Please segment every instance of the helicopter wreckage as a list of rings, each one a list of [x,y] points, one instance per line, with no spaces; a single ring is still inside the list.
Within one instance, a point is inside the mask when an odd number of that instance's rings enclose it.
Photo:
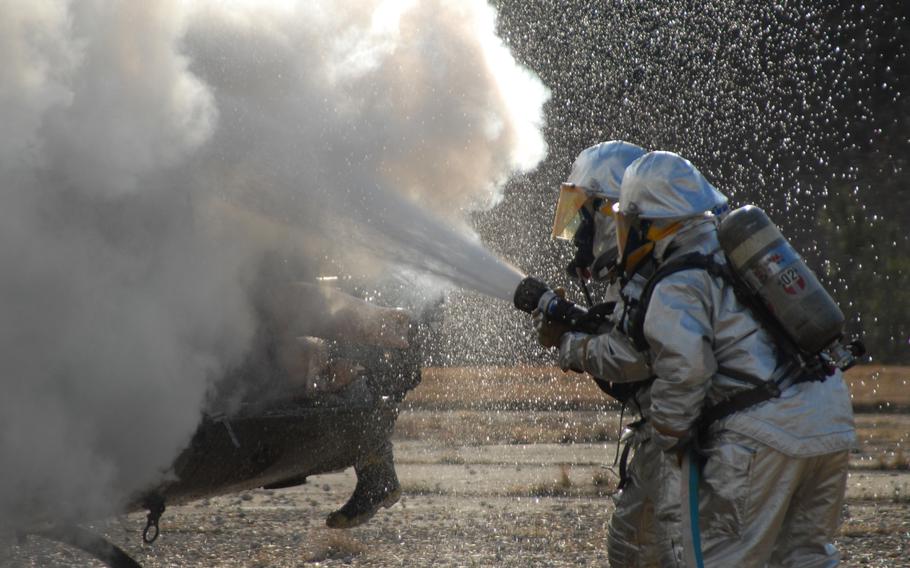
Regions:
[[[333,287],[335,278],[321,278],[316,282],[292,283],[271,291],[260,307],[262,323],[253,348],[245,363],[219,383],[214,407],[227,410],[205,414],[188,446],[178,455],[164,481],[139,495],[122,512],[149,511],[141,539],[149,545],[159,536],[158,522],[167,506],[257,488],[278,489],[304,484],[309,476],[354,468],[359,482],[349,501],[326,519],[328,527],[346,528],[367,522],[379,508],[392,506],[400,495],[390,440],[400,404],[406,393],[420,382],[421,324],[406,310],[378,306]],[[45,522],[21,531],[20,536],[32,535],[50,539],[81,549],[114,568],[131,568],[139,566],[128,554],[102,537],[80,526]]]

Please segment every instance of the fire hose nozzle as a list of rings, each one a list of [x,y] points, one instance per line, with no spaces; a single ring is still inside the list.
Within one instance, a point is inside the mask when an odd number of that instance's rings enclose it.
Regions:
[[[514,304],[516,308],[528,313],[540,310],[549,321],[556,321],[564,323],[574,329],[586,318],[588,312],[585,308],[581,307],[557,294],[545,283],[532,277],[526,277],[516,289],[514,297]]]
[[[524,312],[531,313],[536,309],[538,309],[540,300],[547,292],[551,291],[550,287],[545,283],[533,277],[529,276],[524,278],[516,289],[513,300],[515,307]]]

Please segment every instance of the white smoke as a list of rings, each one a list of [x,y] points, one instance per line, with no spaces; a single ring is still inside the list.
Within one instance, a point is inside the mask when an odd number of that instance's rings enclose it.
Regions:
[[[223,101],[220,127],[199,169],[217,175],[217,184],[234,202],[297,225],[323,225],[323,232],[354,239],[384,256],[412,264],[493,295],[508,295],[516,285],[517,272],[504,266],[467,237],[462,221],[470,211],[491,206],[499,200],[499,189],[512,173],[535,166],[546,152],[539,130],[547,91],[531,73],[517,65],[494,31],[495,13],[483,2],[430,1],[420,2],[387,1],[342,3],[319,2],[268,11],[249,11],[241,4],[200,7],[186,41],[195,71]],[[440,216],[461,231],[460,235],[437,221]],[[325,211],[337,214],[326,227]],[[491,282],[482,282],[472,271],[480,271]],[[338,224],[337,215],[349,218]],[[447,264],[457,262],[457,272]]]
[[[16,525],[34,518],[105,514],[159,478],[191,436],[213,384],[244,357],[256,325],[252,301],[260,256],[279,246],[312,263],[341,252],[405,261],[491,293],[501,293],[515,276],[468,237],[465,214],[496,203],[501,185],[513,172],[532,168],[546,151],[539,131],[547,92],[537,79],[517,64],[494,33],[495,13],[483,0],[243,2],[0,0],[0,251],[0,520]]]

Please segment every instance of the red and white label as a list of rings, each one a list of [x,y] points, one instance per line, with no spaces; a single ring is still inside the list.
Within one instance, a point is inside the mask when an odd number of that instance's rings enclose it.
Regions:
[[[791,267],[782,273],[779,279],[779,283],[786,293],[790,295],[797,295],[806,288],[806,282],[804,278],[795,267]]]

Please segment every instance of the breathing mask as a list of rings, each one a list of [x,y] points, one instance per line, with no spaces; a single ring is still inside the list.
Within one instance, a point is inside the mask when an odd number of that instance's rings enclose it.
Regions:
[[[601,273],[605,274],[615,261],[616,254],[611,242],[606,242],[602,237],[612,231],[613,203],[599,194],[572,183],[562,183],[560,189],[560,193],[554,218],[552,236],[557,239],[571,240],[577,249],[574,258],[566,268],[566,272],[573,278],[580,276],[579,271],[587,278],[593,272],[596,279],[602,279]]]
[[[663,221],[640,218],[633,210],[627,213],[621,213],[618,204],[613,208],[616,225],[617,244],[619,256],[616,264],[628,275],[632,275],[638,267],[653,251],[656,242],[677,232],[681,226],[681,221]]]

